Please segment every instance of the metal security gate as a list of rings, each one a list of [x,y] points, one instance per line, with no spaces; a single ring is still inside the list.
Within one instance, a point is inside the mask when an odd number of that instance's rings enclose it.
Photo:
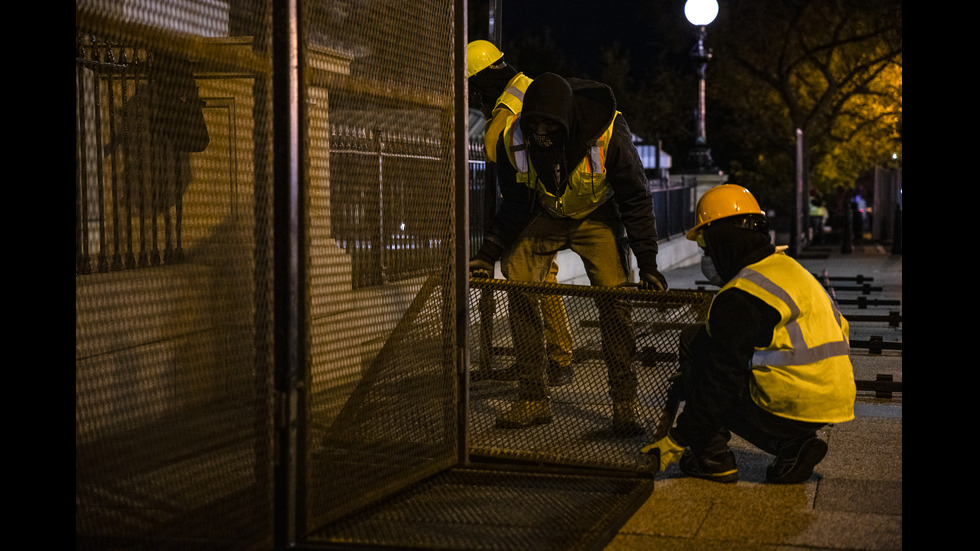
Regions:
[[[678,367],[679,330],[703,319],[712,294],[695,291],[659,292],[564,285],[515,283],[501,280],[471,280],[468,332],[474,354],[465,377],[463,398],[443,401],[450,395],[452,376],[438,357],[445,339],[439,279],[433,275],[423,287],[357,389],[318,444],[312,461],[333,479],[334,518],[303,541],[305,548],[512,550],[548,550],[601,549],[631,514],[651,495],[656,467],[638,449],[663,434],[674,415],[666,396]],[[514,360],[507,298],[510,293],[560,299],[565,305],[574,340],[574,380],[553,392],[554,422],[525,429],[495,429],[493,419],[514,397],[516,383],[500,376]],[[625,303],[633,321],[643,434],[623,438],[607,431],[611,413],[596,313],[602,303]],[[447,462],[447,452],[457,437],[465,448],[462,460]],[[448,430],[462,412],[458,434]]]
[[[678,355],[679,335],[683,327],[703,321],[712,294],[695,291],[644,292],[635,288],[600,288],[575,285],[518,283],[502,280],[473,280],[470,304],[471,329],[469,337],[474,352],[468,429],[471,454],[480,457],[641,473],[651,473],[651,467],[639,449],[666,433],[677,407],[668,401],[668,392],[679,369]],[[570,383],[549,388],[553,422],[523,429],[495,429],[495,420],[516,397],[518,382],[505,372],[517,362],[514,332],[528,329],[511,324],[515,302],[508,300],[515,294],[532,297],[540,320],[543,303],[549,298],[558,299],[569,326],[572,342],[574,375]],[[612,430],[613,402],[610,396],[610,365],[623,350],[628,355],[618,360],[630,363],[636,375],[638,409],[643,435],[618,435]],[[600,310],[616,304],[627,312],[630,322],[619,335],[606,335],[612,351],[604,348]]]
[[[651,435],[660,423],[676,325],[695,316],[701,304],[687,296],[619,290],[533,288],[467,280],[465,95],[461,93],[464,2],[285,2],[202,0],[76,0],[76,548],[96,550],[255,550],[312,548],[576,549],[599,546],[652,491],[651,471],[636,451],[644,439],[607,439],[599,427],[609,414],[592,308],[601,300],[627,301],[633,307],[645,426]],[[507,292],[560,294],[576,324],[577,379],[555,393],[558,416],[546,440],[523,431],[501,435],[487,423],[511,396],[514,385],[479,370],[508,360]],[[487,311],[485,298],[493,294],[500,307]],[[490,327],[496,336],[484,343],[478,335]]]
[[[271,13],[260,3],[77,0],[76,9],[75,101],[76,105],[76,439],[76,549],[200,549],[263,550],[274,546],[274,371],[272,207],[273,180],[269,165],[272,142],[270,41]]]
[[[332,548],[497,550],[572,551],[582,549],[600,549],[614,536],[616,531],[649,496],[653,485],[650,479],[590,474],[579,472],[551,472],[538,468],[531,470],[508,468],[453,468],[392,496],[377,505],[314,533],[310,542],[319,542]]]

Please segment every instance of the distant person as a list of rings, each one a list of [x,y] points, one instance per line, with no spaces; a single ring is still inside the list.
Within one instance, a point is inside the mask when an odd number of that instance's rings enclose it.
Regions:
[[[824,230],[828,216],[828,212],[821,197],[818,193],[812,192],[809,201],[810,237],[810,242],[814,245],[822,245],[824,242]]]
[[[859,190],[852,196],[851,208],[853,223],[853,237],[856,242],[864,240],[866,225],[867,202]]]
[[[686,235],[704,250],[703,272],[720,288],[710,306],[706,323],[681,331],[680,362],[684,408],[667,435],[641,451],[658,454],[661,471],[676,462],[685,475],[721,482],[736,482],[739,476],[735,458],[728,444],[732,432],[774,457],[765,474],[771,483],[797,483],[807,481],[828,450],[816,431],[828,424],[853,420],[856,389],[849,354],[848,323],[820,283],[800,264],[770,243],[767,218],[750,192],[739,186],[727,184],[710,188],[698,202],[696,224]]]
[[[470,92],[479,102],[479,106],[487,120],[484,136],[485,151],[488,163],[497,164],[497,143],[508,119],[521,111],[525,93],[532,80],[502,59],[504,55],[491,41],[477,40],[468,44],[468,71]],[[564,302],[561,296],[551,295],[542,298],[545,334],[548,345],[548,363],[547,372],[549,385],[560,386],[572,382],[574,374],[571,364],[573,359],[573,343]],[[557,283],[558,263],[553,260],[546,282]],[[504,379],[517,379],[517,368],[516,363],[499,376]],[[488,186],[496,186],[496,182],[486,182]]]
[[[527,89],[522,112],[509,118],[497,147],[503,201],[484,242],[471,263],[471,272],[488,271],[499,258],[510,280],[543,282],[559,250],[569,249],[580,255],[592,286],[615,287],[628,284],[630,247],[638,260],[640,288],[664,290],[668,285],[657,267],[657,231],[646,176],[624,117],[617,110],[613,90],[603,84],[545,73],[534,80]],[[544,352],[540,315],[534,298],[525,293],[511,292],[509,298],[519,369],[518,399],[496,420],[499,428],[519,428],[552,422],[549,393],[543,378]],[[645,432],[638,418],[637,377],[635,365],[636,343],[628,305],[620,301],[596,299],[613,411],[611,430],[621,436],[637,436]]]

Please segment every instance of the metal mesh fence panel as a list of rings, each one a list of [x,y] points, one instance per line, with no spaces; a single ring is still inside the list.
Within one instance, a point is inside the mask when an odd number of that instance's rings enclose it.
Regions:
[[[439,279],[432,277],[407,312],[375,364],[322,443],[320,463],[329,472],[345,474],[330,489],[347,497],[345,509],[311,533],[306,543],[314,547],[497,550],[548,550],[601,549],[625,520],[652,493],[655,465],[638,449],[665,433],[678,405],[671,399],[672,377],[678,373],[679,331],[704,319],[712,294],[698,291],[661,292],[483,279],[470,279],[468,334],[471,359],[465,414],[466,462],[439,463],[440,427],[449,426],[455,406],[438,398],[449,394],[448,373],[430,358],[439,353]],[[498,428],[495,421],[519,396],[519,379],[528,375],[512,368],[522,353],[515,345],[516,330],[528,330],[526,318],[541,316],[541,304],[557,298],[564,305],[573,337],[573,381],[550,390],[552,422],[523,428]],[[627,359],[636,370],[636,394],[642,434],[621,435],[610,429],[613,410],[606,360]],[[628,334],[603,331],[604,312],[613,304],[628,313]],[[546,348],[540,327],[532,340]],[[603,337],[617,350],[603,349]],[[541,376],[547,377],[542,351]],[[620,355],[629,341],[631,354]]]
[[[637,452],[646,439],[605,433],[610,411],[607,362],[612,355],[635,367],[642,424],[650,438],[663,428],[669,379],[676,370],[677,330],[704,315],[706,295],[474,280],[467,298],[459,273],[462,175],[460,73],[459,2],[300,2],[295,37],[282,37],[281,4],[246,0],[76,0],[76,547],[80,549],[269,549],[277,545],[359,544],[445,548],[570,549],[602,539],[602,532],[650,492],[647,466]],[[498,430],[492,421],[515,398],[517,384],[497,374],[520,355],[513,339],[533,337],[539,299],[561,301],[574,325],[575,380],[551,391],[553,422],[525,429]],[[281,108],[282,39],[298,38],[298,111],[299,164],[283,156]],[[618,471],[612,477],[524,470],[527,464]],[[298,230],[282,227],[283,201],[298,206]],[[612,329],[602,322],[610,308],[625,314],[629,323]],[[470,167],[475,191],[488,189],[477,159]],[[491,211],[493,197],[480,194],[469,208]],[[482,240],[480,220],[472,220],[471,241]],[[280,256],[284,240],[301,258]],[[509,505],[517,502],[531,507],[520,515]],[[296,288],[302,301],[281,300]]]
[[[269,7],[263,2],[77,0],[76,13],[76,549],[269,549],[272,539],[272,283],[269,82]]]
[[[456,246],[456,114],[453,2],[330,2],[307,2],[302,37],[305,121],[309,160],[309,223],[310,369],[304,454],[301,461],[305,522],[311,529],[360,509],[458,462],[459,444],[455,277]]]
[[[341,410],[328,419],[317,414],[319,404],[315,402],[307,490],[312,526],[332,521],[393,494],[418,481],[458,463],[458,398],[453,357],[453,333],[445,322],[452,317],[452,293],[447,295],[445,281],[433,276],[428,278],[406,309],[401,319],[344,399]]]
[[[469,421],[470,450],[473,455],[488,458],[648,472],[652,467],[638,449],[663,435],[672,421],[675,405],[667,397],[679,368],[678,351],[680,330],[704,319],[712,294],[696,291],[645,291],[634,288],[602,288],[585,286],[473,279],[470,300],[472,366]],[[573,355],[571,382],[557,386],[549,380],[547,342],[541,317],[555,300],[564,308],[571,334]],[[548,387],[551,421],[522,428],[499,428],[497,419],[521,398],[521,386],[535,379]],[[622,434],[613,424],[614,401],[635,398],[641,433]]]
[[[471,551],[571,551],[601,548],[611,538],[610,527],[619,527],[632,511],[650,495],[653,481],[638,483],[636,479],[605,476],[587,473],[554,473],[482,468],[458,468],[444,472],[393,496],[381,506],[368,509],[314,533],[310,541],[349,548],[434,549],[453,549]]]

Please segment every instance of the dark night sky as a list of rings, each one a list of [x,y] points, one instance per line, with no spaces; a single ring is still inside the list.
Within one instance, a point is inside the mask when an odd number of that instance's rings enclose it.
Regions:
[[[632,52],[634,57],[671,43],[672,39],[689,35],[692,44],[696,33],[683,14],[684,0],[649,0],[641,2],[636,0],[501,0],[502,19],[500,23],[504,46],[527,33],[543,33],[549,27],[551,36],[565,52],[587,71],[594,70],[599,50],[603,44],[618,42]],[[469,14],[470,40],[488,37],[487,0],[471,0]],[[687,48],[683,46],[676,55],[687,56]]]

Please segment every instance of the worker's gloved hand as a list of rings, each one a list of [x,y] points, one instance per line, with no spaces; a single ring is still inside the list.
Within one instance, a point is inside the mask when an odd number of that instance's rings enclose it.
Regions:
[[[667,290],[667,282],[664,276],[660,272],[655,269],[649,271],[641,269],[639,273],[639,279],[638,286],[640,289],[649,290],[663,291]]]
[[[663,471],[670,465],[679,461],[684,449],[671,438],[669,434],[660,440],[641,449],[641,453],[652,454],[656,453],[659,460],[659,471]]]
[[[478,251],[471,259],[469,265],[470,278],[484,278],[489,279],[494,276],[494,265],[496,261],[501,256],[502,248],[492,241],[488,240],[483,243]]]
[[[471,278],[486,278],[488,279],[493,277],[494,267],[492,263],[485,259],[478,256],[472,259],[469,263],[469,272]]]

